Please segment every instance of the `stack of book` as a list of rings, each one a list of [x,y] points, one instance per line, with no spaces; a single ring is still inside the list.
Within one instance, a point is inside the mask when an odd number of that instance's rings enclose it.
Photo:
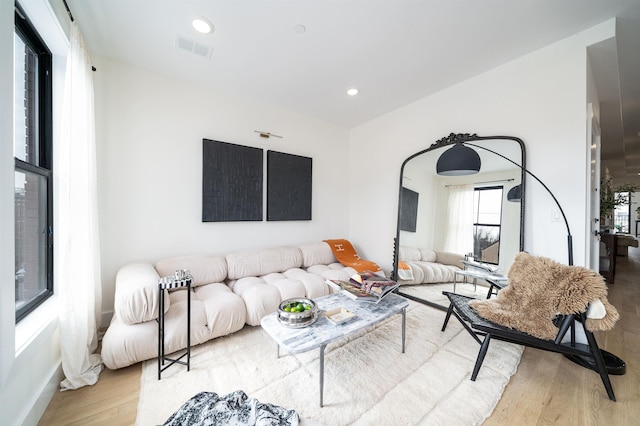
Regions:
[[[353,300],[373,302],[377,303],[390,293],[397,289],[399,285],[396,281],[390,279],[376,274],[370,271],[365,271],[353,275],[348,281],[344,280],[327,279],[326,283],[337,291]]]

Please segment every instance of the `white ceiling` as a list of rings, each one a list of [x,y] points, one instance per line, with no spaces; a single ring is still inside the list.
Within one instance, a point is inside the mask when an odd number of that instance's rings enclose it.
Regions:
[[[353,127],[568,36],[615,17],[619,17],[619,33],[615,41],[593,49],[594,70],[603,102],[603,160],[613,168],[638,175],[640,167],[640,0],[356,0],[308,0],[286,1],[260,0],[66,0],[92,52],[209,86],[217,90],[267,103],[348,128]],[[176,47],[177,36],[213,49],[209,58]],[[189,26],[194,17],[205,17],[215,25],[215,31],[209,35],[198,34]],[[355,98],[347,96],[345,91],[353,86],[361,91]],[[615,135],[611,148],[604,148],[608,134]],[[298,25],[305,26],[306,32],[295,31]]]

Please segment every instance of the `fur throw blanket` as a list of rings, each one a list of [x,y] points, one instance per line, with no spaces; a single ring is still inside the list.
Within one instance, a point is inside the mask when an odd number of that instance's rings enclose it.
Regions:
[[[558,330],[553,321],[557,314],[565,315],[585,312],[591,302],[601,301],[605,311],[599,318],[588,318],[585,327],[591,331],[612,329],[619,317],[617,310],[607,300],[607,288],[602,276],[592,270],[582,267],[564,265],[547,258],[534,256],[527,253],[518,253],[508,273],[509,284],[505,289],[501,290],[496,298],[487,300],[474,300],[469,304],[481,317],[498,324],[524,332],[536,337],[547,340],[555,340]]]

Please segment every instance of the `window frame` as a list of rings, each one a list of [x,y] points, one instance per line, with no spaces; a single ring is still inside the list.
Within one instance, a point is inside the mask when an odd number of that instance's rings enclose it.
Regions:
[[[15,13],[14,36],[20,36],[21,40],[36,54],[38,59],[37,72],[37,120],[35,126],[37,126],[37,160],[33,163],[24,161],[14,156],[14,172],[31,173],[42,177],[46,183],[46,238],[44,274],[46,278],[46,288],[18,309],[16,305],[15,316],[16,323],[23,319],[54,294],[53,269],[53,218],[54,214],[53,197],[53,92],[53,55],[19,5],[15,3]],[[13,221],[17,223],[17,217]]]
[[[474,195],[477,191],[479,197],[480,197],[482,191],[493,190],[501,190],[500,205],[500,219],[497,225],[492,223],[482,223],[477,221],[478,215],[474,215],[473,222],[473,236],[474,242],[473,246],[474,258],[484,263],[495,265],[498,265],[500,261],[500,245],[502,229],[502,222],[504,210],[504,185],[493,185],[489,186],[474,187]],[[497,261],[495,262],[489,261],[481,258],[480,253],[476,253],[476,236],[478,227],[493,227],[498,229],[498,246]],[[479,206],[477,206],[474,199],[474,213]],[[480,199],[478,198],[478,203],[480,203]]]

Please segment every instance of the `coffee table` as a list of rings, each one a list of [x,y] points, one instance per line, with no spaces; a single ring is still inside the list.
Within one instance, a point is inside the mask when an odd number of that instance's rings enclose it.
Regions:
[[[302,353],[319,348],[320,352],[319,373],[319,395],[320,407],[323,407],[324,373],[324,352],[327,345],[332,342],[346,338],[363,329],[371,328],[375,325],[396,314],[402,314],[402,353],[405,353],[406,309],[409,303],[407,299],[395,294],[389,294],[376,304],[371,302],[355,301],[338,293],[314,299],[319,309],[317,322],[303,328],[289,328],[280,323],[275,312],[262,318],[261,326],[277,344],[277,356],[280,357],[280,346],[290,354]],[[324,312],[332,310],[338,308],[344,308],[354,313],[355,317],[342,323],[334,324],[324,316]]]
[[[462,276],[464,280],[472,277],[475,292],[477,288],[477,279],[481,279],[487,282],[490,286],[487,296],[488,300],[495,291],[496,295],[498,291],[508,285],[508,279],[506,276],[496,273],[494,270],[477,263],[465,261],[461,261],[465,265],[465,269],[454,271],[453,290],[454,294],[456,290],[457,278],[458,276]]]

